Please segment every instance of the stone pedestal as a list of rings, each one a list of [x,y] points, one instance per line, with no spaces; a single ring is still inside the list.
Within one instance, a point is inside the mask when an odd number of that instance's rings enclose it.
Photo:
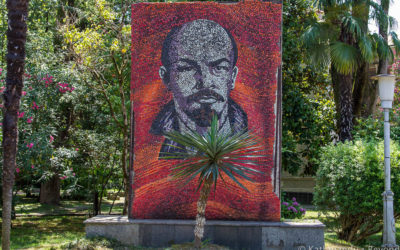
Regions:
[[[226,246],[232,249],[297,249],[301,250],[306,249],[322,249],[324,246],[324,231],[325,225],[316,220],[300,222],[262,222],[240,221],[212,221],[206,221],[206,223],[204,239],[208,239],[212,243]],[[150,247],[166,247],[172,244],[176,244],[193,241],[194,237],[193,232],[195,223],[194,220],[163,220],[141,219],[129,219],[125,216],[96,216],[85,221],[86,236],[89,237],[101,236],[117,240],[127,245]]]

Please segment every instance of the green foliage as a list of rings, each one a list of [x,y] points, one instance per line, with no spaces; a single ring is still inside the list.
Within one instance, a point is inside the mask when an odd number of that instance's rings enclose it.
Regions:
[[[316,14],[311,8],[312,1],[307,0],[284,0],[283,5],[283,68],[282,66],[283,85],[282,110],[283,108],[282,157],[282,168],[292,174],[305,174],[310,175],[315,174],[317,165],[314,164],[313,160],[318,154],[320,147],[331,141],[331,132],[334,128],[335,109],[328,77],[327,68],[310,66],[306,66],[306,50],[298,39],[305,30],[308,24],[314,22],[317,18]],[[300,170],[304,165],[304,170]]]
[[[319,168],[316,178],[316,186],[314,196],[314,204],[325,213],[332,211],[337,215],[334,219],[336,226],[336,230],[339,238],[351,242],[361,243],[369,236],[379,232],[382,228],[383,208],[382,193],[384,190],[384,176],[383,165],[384,167],[383,145],[383,141],[368,140],[356,140],[353,142],[339,143],[336,145],[330,145],[323,148],[319,160]],[[392,189],[394,193],[400,193],[400,147],[398,143],[392,142],[391,147]],[[395,196],[394,205],[395,211],[400,211],[400,207],[399,198]],[[399,217],[398,212],[394,216]]]
[[[353,131],[353,137],[358,139],[375,140],[383,140],[384,127],[383,116],[383,112],[379,111],[374,115],[367,118],[362,119],[358,119]],[[390,110],[390,121],[391,125],[390,132],[390,138],[394,141],[400,142],[400,127],[397,125],[400,124],[400,116],[397,110]]]
[[[230,178],[242,188],[248,190],[237,180],[242,178],[253,182],[252,176],[263,173],[251,167],[260,164],[259,160],[264,156],[259,153],[263,152],[262,147],[259,140],[249,132],[245,131],[235,134],[223,134],[218,130],[218,119],[214,116],[209,130],[204,136],[199,134],[195,130],[187,134],[183,134],[177,131],[170,132],[165,137],[179,144],[182,152],[171,153],[163,158],[168,159],[184,159],[182,162],[177,164],[173,169],[172,176],[187,183],[199,176],[198,190],[209,179],[211,179],[215,189],[219,179],[223,179],[224,174]]]
[[[371,117],[357,119],[354,128],[353,133],[353,137],[358,139],[375,140],[383,140],[384,127],[383,116],[382,108],[380,108],[375,114],[370,116]],[[390,110],[389,115],[389,120],[391,125],[390,130],[390,138],[395,141],[400,143],[400,126],[398,126],[400,123],[400,93],[399,88],[400,86],[400,82],[396,82],[393,104],[393,109]],[[393,73],[398,76],[400,74],[399,69],[400,61],[397,61],[392,67]]]
[[[314,23],[310,24],[302,36],[303,41],[308,50],[309,57],[314,64],[327,66],[331,63],[339,73],[347,75],[355,72],[360,65],[364,62],[372,62],[377,55],[381,58],[392,60],[394,59],[394,54],[385,39],[377,33],[368,33],[368,23],[369,19],[373,19],[380,24],[387,24],[387,20],[392,18],[387,16],[381,6],[371,1],[327,1],[316,1],[317,7],[324,12],[322,20],[314,20]],[[391,32],[390,35],[394,41],[395,46],[399,45],[397,36],[395,32]]]

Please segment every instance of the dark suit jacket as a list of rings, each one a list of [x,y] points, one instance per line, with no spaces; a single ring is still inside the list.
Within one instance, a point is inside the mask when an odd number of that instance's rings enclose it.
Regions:
[[[174,106],[174,102],[171,101],[167,104],[166,104],[158,114],[156,118],[153,122],[150,131],[150,133],[157,135],[163,135],[171,131],[180,131],[178,119],[176,111]],[[232,129],[234,133],[236,133],[247,129],[248,125],[247,115],[239,105],[230,98],[228,98],[228,118]],[[168,155],[168,153],[184,152],[183,147],[175,142],[168,139],[165,139],[162,145],[161,149],[159,153],[159,158],[163,157]]]

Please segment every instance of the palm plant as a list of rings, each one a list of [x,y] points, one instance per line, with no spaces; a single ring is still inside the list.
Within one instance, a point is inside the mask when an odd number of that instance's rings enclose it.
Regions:
[[[230,178],[242,188],[248,191],[238,179],[245,179],[251,181],[255,181],[250,177],[263,173],[251,167],[259,166],[259,159],[264,156],[260,154],[263,150],[260,140],[247,131],[243,131],[235,134],[224,134],[219,131],[217,118],[213,117],[211,127],[205,135],[201,135],[194,131],[190,133],[185,134],[175,131],[168,133],[165,137],[178,143],[181,152],[171,153],[164,157],[164,159],[182,159],[182,161],[175,166],[171,174],[174,178],[186,184],[198,177],[198,184],[197,191],[201,190],[197,203],[197,208],[196,223],[194,231],[195,241],[195,247],[200,249],[202,237],[204,233],[205,217],[205,212],[208,198],[212,188],[216,189],[217,184],[220,178],[224,183],[224,176]]]
[[[367,93],[368,77],[368,64],[373,62],[375,58],[393,59],[393,53],[387,41],[381,34],[368,32],[368,23],[369,19],[374,19],[379,23],[394,24],[394,19],[388,16],[380,5],[371,0],[316,0],[316,6],[323,11],[322,18],[309,26],[303,36],[303,40],[306,48],[307,48],[312,62],[321,65],[330,66],[330,70],[338,116],[339,136],[340,141],[351,140],[352,123],[354,115],[359,115],[366,99],[373,95],[377,93]],[[395,32],[390,32],[391,37],[397,51],[400,52],[400,41]],[[371,99],[375,100],[376,96]],[[375,105],[375,101],[371,102]]]

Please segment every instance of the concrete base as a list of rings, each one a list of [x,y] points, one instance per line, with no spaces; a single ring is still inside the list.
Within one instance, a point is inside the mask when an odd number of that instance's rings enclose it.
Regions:
[[[325,225],[316,220],[303,222],[263,222],[241,221],[206,221],[205,231],[205,235],[204,239],[208,239],[212,243],[228,247],[232,249],[297,249],[301,250],[306,249],[323,249],[324,245],[324,231]],[[117,240],[127,245],[150,247],[166,247],[172,244],[176,244],[193,241],[194,237],[193,233],[195,222],[192,220],[162,220],[140,219],[129,219],[125,216],[96,216],[85,221],[86,236],[89,237],[101,236]]]

